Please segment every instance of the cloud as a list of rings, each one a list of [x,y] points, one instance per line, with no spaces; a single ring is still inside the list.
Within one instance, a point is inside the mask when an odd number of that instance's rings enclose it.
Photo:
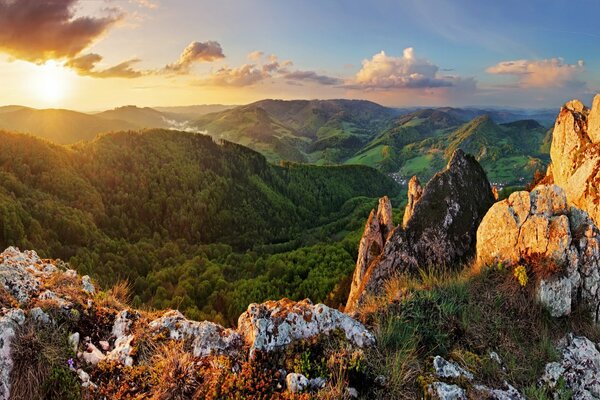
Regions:
[[[442,76],[438,75],[439,67],[426,60],[416,56],[413,47],[404,49],[402,57],[389,56],[383,51],[375,55],[370,59],[363,60],[362,67],[358,72],[355,77],[347,86],[354,88],[360,88],[376,90],[386,90],[404,88],[430,88],[449,87],[461,84],[461,78],[450,76]]]
[[[254,62],[258,62],[264,55],[264,52],[260,51],[257,50],[250,53],[247,56],[248,59]]]
[[[148,0],[130,0],[130,2],[132,2],[138,5],[138,6],[150,9],[154,9],[158,8],[158,1]]]
[[[102,61],[103,57],[98,54],[90,53],[70,60],[65,63],[66,66],[76,71],[79,75],[100,78],[136,78],[144,75],[144,72],[134,69],[133,65],[141,61],[138,59],[133,59],[125,61],[112,67],[100,70],[96,68],[97,64]]]
[[[114,9],[107,10],[107,15],[103,17],[74,17],[74,11],[77,0],[55,0],[51,1],[29,0],[0,0],[0,52],[6,53],[15,58],[38,63],[51,59],[73,58],[103,34],[114,24],[124,15]]]
[[[271,76],[270,74],[264,71],[253,64],[244,64],[236,68],[223,67],[213,72],[207,77],[197,82],[199,85],[208,86],[232,86],[237,87],[250,86]]]
[[[487,73],[501,75],[511,75],[517,77],[517,85],[526,88],[538,88],[561,87],[572,85],[582,85],[583,83],[577,80],[578,76],[584,71],[584,61],[580,60],[575,64],[571,64],[565,63],[563,58],[551,58],[553,59],[531,60],[523,60],[503,61],[486,69]]]
[[[258,51],[254,51],[248,55],[248,58],[256,62],[246,64],[233,68],[226,66],[212,72],[207,76],[196,83],[205,86],[229,86],[240,87],[253,85],[268,79],[283,79],[288,84],[297,86],[301,86],[303,82],[310,82],[322,85],[334,85],[344,83],[341,79],[318,74],[313,71],[289,70],[293,63],[291,60],[280,61],[276,55],[265,56],[264,52]]]
[[[320,75],[313,71],[303,71],[299,70],[297,71],[289,72],[283,75],[286,80],[295,82],[297,84],[303,81],[308,81],[316,83],[322,85],[339,85],[343,83],[341,79],[324,75]]]
[[[164,67],[166,71],[182,74],[188,73],[192,65],[193,64],[199,62],[210,62],[224,58],[225,56],[220,44],[215,41],[209,41],[205,42],[192,42],[184,49],[177,61]]]

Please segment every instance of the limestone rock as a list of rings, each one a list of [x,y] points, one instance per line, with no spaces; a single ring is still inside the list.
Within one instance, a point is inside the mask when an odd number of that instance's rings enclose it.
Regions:
[[[49,315],[45,312],[39,307],[35,307],[29,311],[29,317],[35,321],[42,324],[50,324],[52,321]]]
[[[481,396],[477,396],[483,398],[497,400],[525,400],[525,397],[521,395],[519,391],[514,387],[506,382],[504,382],[505,388],[501,389],[495,389],[491,388],[481,385],[475,385],[474,388]]]
[[[71,334],[68,339],[68,342],[72,349],[74,353],[77,353],[77,350],[79,346],[80,339],[80,335],[78,332],[74,332],[76,333]]]
[[[11,345],[12,341],[15,336],[17,328],[25,322],[25,315],[23,311],[18,309],[13,309],[0,318],[0,400],[8,400],[10,397],[10,375],[13,365],[13,361],[11,355]]]
[[[98,364],[98,363],[106,358],[106,356],[93,344],[92,343],[88,343],[86,350],[82,355],[83,360],[90,364],[94,365],[94,366]]]
[[[300,393],[304,391],[308,388],[309,384],[309,380],[303,375],[298,373],[291,373],[286,376],[286,386],[288,391],[292,393]]]
[[[133,350],[133,346],[132,344],[135,338],[135,335],[124,335],[126,336],[121,336],[116,339],[114,345],[114,349],[106,355],[106,358],[110,360],[114,360],[118,361],[126,366],[132,366],[134,362],[132,356]]]
[[[314,305],[308,300],[297,302],[287,299],[277,301],[270,301],[260,304],[251,304],[246,311],[238,319],[238,331],[250,347],[251,355],[257,350],[267,352],[279,349],[299,340],[310,339],[322,334],[326,334],[339,329],[351,344],[360,347],[371,346],[375,341],[374,336],[360,323],[341,312],[321,304]]]
[[[226,329],[219,325],[212,322],[206,321],[199,322],[186,319],[179,311],[172,310],[167,312],[162,316],[149,324],[149,328],[157,332],[166,328],[170,339],[179,340],[189,340],[192,344],[192,352],[195,357],[205,357],[214,354],[232,354],[240,350],[242,344],[240,335],[235,331],[230,329]]]
[[[386,280],[399,272],[417,272],[419,268],[438,267],[453,267],[472,256],[475,249],[475,240],[477,228],[482,218],[494,202],[492,191],[484,171],[474,157],[465,154],[461,149],[455,151],[450,161],[444,170],[436,174],[425,186],[422,196],[416,203],[405,229],[396,229],[386,242],[382,254],[369,265],[360,286],[349,299],[347,309],[351,310],[364,301],[366,296],[380,294]]]
[[[457,364],[446,360],[440,356],[434,356],[433,362],[434,374],[439,378],[451,378],[455,379],[463,377],[471,381],[474,377],[472,373],[466,370]]]
[[[452,384],[448,384],[443,382],[435,382],[428,386],[427,392],[432,398],[442,400],[466,400],[467,398],[465,390],[456,385]]]
[[[514,193],[507,199],[495,204],[485,216],[477,231],[477,262],[479,266],[501,263],[512,266],[522,263],[541,263],[561,271],[559,274],[549,270],[548,276],[541,280],[536,290],[538,298],[549,310],[552,315],[557,317],[570,314],[574,304],[579,298],[595,311],[600,304],[600,232],[586,213],[574,207],[568,207],[565,192],[556,185],[537,186],[531,193],[523,191]],[[593,318],[598,319],[597,310]]]
[[[413,214],[416,204],[420,199],[423,193],[423,189],[417,176],[413,176],[410,180],[408,184],[408,199],[403,218],[402,226],[405,228]]]
[[[34,275],[34,271],[43,271],[43,265],[42,261],[34,251],[29,251],[21,252],[14,247],[10,247],[0,254],[0,284],[21,304],[27,303],[33,295],[38,293],[41,283],[40,279]]]
[[[378,211],[372,210],[366,223],[364,231],[359,244],[358,257],[351,285],[348,303],[345,311],[350,313],[355,302],[354,300],[358,293],[368,267],[382,252],[388,236],[393,229],[392,214],[392,209],[389,197],[385,196],[379,200]]]
[[[124,310],[119,312],[115,318],[112,330],[112,336],[118,338],[130,334],[131,326],[134,321],[139,318],[139,313],[129,310]]]
[[[596,95],[593,100],[592,107],[588,116],[588,120],[587,131],[590,138],[593,143],[600,143],[600,95]]]
[[[95,292],[95,288],[91,281],[91,278],[87,275],[86,275],[82,277],[82,287],[85,292],[89,294],[94,294]]]
[[[550,152],[552,164],[551,172],[554,183],[565,190],[568,202],[586,211],[596,223],[600,223],[600,194],[598,187],[600,180],[600,94],[594,98],[592,109],[587,109],[580,101],[572,101],[563,106],[557,118],[553,132],[553,139]]]
[[[600,353],[596,345],[588,339],[584,337],[578,337],[571,334],[564,339],[560,349],[562,353],[562,359],[558,362],[550,363],[546,365],[545,372],[540,381],[550,388],[554,388],[561,377],[563,378],[567,386],[573,393],[573,399],[596,399],[600,398]]]

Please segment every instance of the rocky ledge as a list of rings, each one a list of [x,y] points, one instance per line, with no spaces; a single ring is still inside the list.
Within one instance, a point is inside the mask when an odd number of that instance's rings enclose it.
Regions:
[[[68,325],[68,342],[75,356],[68,361],[69,367],[79,377],[81,386],[93,397],[102,397],[102,384],[93,378],[106,376],[106,369],[116,364],[126,368],[135,368],[139,363],[149,363],[146,353],[151,348],[171,343],[175,346],[179,343],[184,352],[179,357],[189,357],[200,362],[204,359],[210,361],[207,368],[221,368],[224,361],[214,362],[223,357],[238,370],[249,358],[265,358],[266,354],[274,353],[268,357],[275,359],[290,348],[302,346],[305,350],[327,337],[333,337],[329,341],[347,350],[358,349],[375,344],[374,336],[360,323],[345,314],[321,304],[313,304],[308,300],[297,302],[286,299],[251,305],[240,317],[237,329],[228,329],[209,321],[190,321],[174,309],[159,314],[134,310],[101,292],[97,292],[89,277],[80,277],[64,263],[56,260],[43,260],[33,251],[23,251],[10,247],[0,254],[0,400],[11,399],[11,384],[18,378],[12,372],[15,362],[12,355],[26,325],[42,330],[45,326],[57,328]],[[308,379],[299,374],[291,375],[287,379],[289,391],[317,390],[326,384],[326,378]],[[281,369],[278,373],[279,379],[274,384],[285,390],[287,372]]]

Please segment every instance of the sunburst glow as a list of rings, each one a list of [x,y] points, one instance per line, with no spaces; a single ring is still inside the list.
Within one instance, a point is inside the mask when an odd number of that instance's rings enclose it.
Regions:
[[[55,61],[51,60],[37,67],[31,79],[31,89],[40,100],[49,103],[54,104],[60,101],[66,96],[68,89],[68,79],[69,71]]]

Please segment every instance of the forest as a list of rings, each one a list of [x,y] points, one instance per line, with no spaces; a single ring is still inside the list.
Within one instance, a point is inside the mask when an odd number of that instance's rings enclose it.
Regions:
[[[275,166],[253,150],[226,141],[218,142],[205,135],[164,130],[148,130],[104,134],[92,141],[69,146],[57,145],[28,135],[0,132],[0,248],[15,245],[22,249],[34,249],[43,257],[64,259],[82,274],[89,274],[105,288],[124,281],[131,287],[133,305],[154,308],[178,308],[190,318],[211,320],[227,325],[234,325],[238,315],[249,303],[284,297],[296,299],[309,298],[336,306],[343,301],[354,265],[359,237],[366,217],[380,195],[398,196],[400,188],[390,178],[367,166],[312,166],[283,162]]]

